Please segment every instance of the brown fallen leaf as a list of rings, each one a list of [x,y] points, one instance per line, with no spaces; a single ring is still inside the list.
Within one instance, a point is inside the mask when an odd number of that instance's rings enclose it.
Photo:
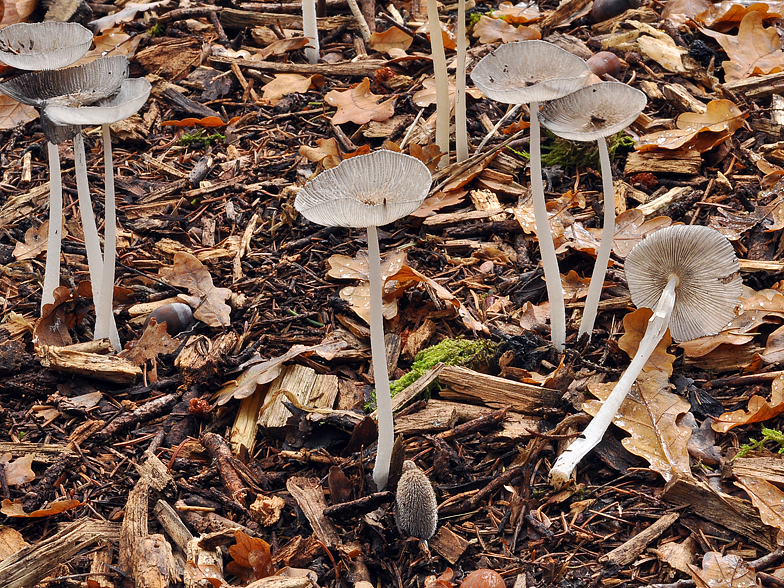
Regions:
[[[423,162],[428,168],[433,173],[437,171],[439,162],[443,156],[443,154],[437,145],[433,144],[422,146],[416,143],[412,143],[409,148],[409,154]]]
[[[723,555],[717,552],[707,552],[703,557],[702,568],[692,564],[688,566],[697,588],[756,588],[756,571],[736,555]]]
[[[38,112],[34,107],[22,104],[10,97],[0,93],[0,130],[5,130],[10,129],[33,120],[38,117]]]
[[[4,464],[4,473],[8,484],[15,486],[30,482],[36,478],[35,474],[31,467],[33,462],[33,455],[29,454],[20,457],[15,460],[11,461],[11,454],[7,453],[0,457],[0,464]]]
[[[306,76],[294,73],[280,73],[274,75],[273,80],[269,82],[262,87],[263,93],[261,98],[268,106],[275,106],[286,94],[295,93],[299,94],[307,92],[313,85],[312,80],[313,76]],[[303,38],[307,43],[307,39]]]
[[[735,481],[735,485],[745,490],[750,497],[752,502],[759,512],[761,520],[767,525],[774,527],[780,530],[784,530],[784,492],[771,483],[763,479],[755,477],[738,475],[736,474],[737,481]]]
[[[93,48],[84,55],[75,65],[81,65],[99,58],[104,55],[125,55],[130,58],[135,53],[140,41],[137,37],[132,38],[129,34],[125,33],[123,27],[121,26],[105,30],[100,34],[95,36],[93,42]]]
[[[372,33],[368,42],[368,46],[375,51],[384,52],[389,54],[391,49],[398,50],[395,53],[408,50],[413,41],[413,37],[396,27],[392,26],[385,31]],[[393,57],[400,57],[394,53]]]
[[[772,382],[770,402],[755,394],[749,399],[746,410],[742,409],[724,413],[714,420],[712,427],[716,432],[725,433],[735,427],[748,424],[766,421],[784,413],[784,376],[779,376]]]
[[[741,4],[732,0],[724,0],[716,4],[711,4],[703,11],[696,15],[695,21],[714,31],[725,33],[739,26],[745,16],[750,12],[758,12],[764,22],[780,19],[782,15],[781,6],[776,6],[772,3],[755,2],[747,5]]]
[[[229,588],[230,586],[224,579],[221,571],[216,565],[206,564],[198,564],[191,560],[185,563],[184,576],[186,585],[203,586],[205,581],[209,583],[214,588]]]
[[[762,13],[755,11],[749,11],[743,17],[740,23],[737,36],[729,35],[704,28],[698,29],[704,34],[715,39],[725,51],[730,60],[722,62],[727,81],[742,80],[754,75],[762,75],[780,72],[784,67],[784,53],[781,40],[775,26],[764,28]]]
[[[29,545],[24,539],[24,537],[18,530],[6,525],[1,527],[0,528],[0,561],[4,560]]]
[[[662,11],[662,18],[669,19],[680,25],[685,23],[688,20],[694,20],[697,16],[710,8],[713,4],[708,0],[670,0],[666,5]]]
[[[452,29],[450,29],[446,23],[439,21],[439,23],[441,30],[443,43],[446,50],[455,50],[457,45],[456,41],[456,37]],[[423,25],[416,29],[416,33],[424,35],[430,40],[431,36],[430,35],[429,23],[426,19]]]
[[[17,242],[12,255],[19,261],[35,258],[40,254],[46,251],[48,242],[48,233],[49,221],[47,220],[38,227],[31,227],[25,233],[24,242]]]
[[[666,562],[668,565],[677,570],[688,574],[690,571],[688,566],[694,560],[699,546],[693,537],[687,537],[683,542],[670,542],[663,545],[655,550],[656,554],[660,561]]]
[[[362,82],[352,89],[343,91],[333,90],[325,94],[325,101],[330,105],[338,109],[331,119],[333,124],[337,125],[349,122],[357,124],[363,124],[373,121],[381,122],[391,118],[394,114],[395,96],[384,101],[384,96],[374,95],[370,90],[370,79],[365,77]]]
[[[707,104],[707,111],[703,114],[689,112],[681,114],[676,121],[676,129],[660,131],[642,136],[636,141],[635,148],[640,151],[647,151],[659,149],[674,150],[682,149],[695,150],[702,153],[711,149],[728,138],[742,126],[747,114],[742,112],[734,103],[728,100],[713,100]]]
[[[84,504],[77,500],[72,499],[62,500],[51,503],[48,507],[34,511],[30,513],[25,512],[23,508],[23,502],[19,500],[4,499],[0,507],[0,512],[10,517],[21,518],[40,518],[58,514]]]
[[[214,286],[211,275],[204,265],[192,254],[185,252],[177,252],[174,256],[173,266],[164,267],[159,270],[159,276],[173,286],[187,289],[191,296],[181,294],[177,296],[194,309],[194,317],[212,327],[228,327],[230,323],[230,315],[231,309],[225,302],[231,295],[231,289]]]
[[[498,6],[498,10],[493,10],[490,14],[493,18],[502,19],[508,23],[515,25],[526,24],[538,21],[542,16],[537,5],[525,3],[515,5],[511,2],[501,2]]]
[[[616,219],[615,229],[613,239],[613,252],[621,258],[625,258],[631,249],[644,238],[655,231],[671,225],[673,220],[669,217],[663,216],[656,217],[645,221],[644,214],[637,209],[630,209],[620,214]]]
[[[581,278],[575,270],[570,270],[566,276],[561,275],[561,280],[564,292],[564,296],[565,300],[570,301],[578,300],[587,296],[589,286],[591,279],[590,277]]]
[[[536,40],[541,38],[541,33],[533,28],[522,26],[517,27],[499,18],[493,18],[482,15],[473,28],[472,36],[478,38],[479,42],[483,44],[494,43],[498,41],[504,43],[529,40]]]
[[[54,303],[43,305],[41,318],[36,323],[33,335],[34,344],[38,347],[43,345],[56,346],[67,346],[73,342],[69,329],[74,327],[79,323],[79,318],[69,303],[73,301],[72,291],[64,286],[58,286],[54,291]]]
[[[250,536],[239,529],[234,532],[236,544],[229,547],[229,554],[233,560],[225,567],[228,572],[246,581],[253,581],[273,575],[275,570],[272,561],[270,545],[262,539]]]
[[[412,100],[418,107],[425,107],[436,104],[436,85],[435,78],[427,78],[422,83],[423,88],[414,93]],[[448,94],[451,107],[454,107],[456,88],[454,80],[450,79],[448,82]],[[466,89],[466,94],[477,100],[482,98],[483,94],[477,88],[470,87]]]
[[[426,198],[420,207],[410,215],[415,217],[422,218],[435,214],[440,209],[461,204],[464,200],[469,190],[456,190],[445,192],[440,191]]]
[[[271,43],[255,54],[254,58],[261,60],[265,60],[272,56],[282,55],[286,53],[300,49],[308,45],[310,41],[307,37],[293,37],[289,38],[279,39]]]
[[[159,354],[172,354],[179,348],[179,342],[168,334],[166,322],[159,324],[153,318],[147,326],[139,340],[128,343],[124,349],[118,355],[142,367],[151,359],[152,365],[148,378],[152,382],[157,382],[157,364],[156,359]]]

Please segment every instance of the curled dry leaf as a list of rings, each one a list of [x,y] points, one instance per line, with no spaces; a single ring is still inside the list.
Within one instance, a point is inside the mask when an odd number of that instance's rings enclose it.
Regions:
[[[394,57],[399,57],[399,51],[405,52],[411,45],[413,41],[413,37],[396,27],[392,26],[385,31],[372,33],[367,46],[376,51],[388,53]]]
[[[49,222],[48,220],[38,227],[31,227],[25,233],[24,242],[17,242],[12,255],[19,261],[35,258],[40,254],[46,251],[48,242],[48,232]]]
[[[670,0],[666,5],[662,11],[662,19],[669,19],[680,26],[689,20],[694,20],[697,16],[710,8],[713,4],[708,0]]]
[[[434,214],[440,209],[461,204],[469,191],[463,189],[446,192],[440,191],[426,198],[423,202],[422,206],[409,215],[414,217],[423,218]]]
[[[424,107],[436,104],[436,85],[435,78],[429,78],[422,82],[423,88],[418,91],[413,95],[412,99],[415,104],[420,107]],[[454,107],[456,89],[454,80],[449,79],[448,84],[449,99],[451,107]],[[466,89],[466,94],[477,100],[482,98],[483,94],[477,88],[470,87]]]
[[[157,381],[157,368],[156,359],[159,354],[170,354],[175,352],[179,346],[179,342],[168,334],[166,323],[158,324],[153,318],[147,326],[139,340],[129,343],[124,350],[120,352],[119,356],[124,357],[136,365],[143,366],[147,360],[152,360],[152,366],[148,380],[153,382]]]
[[[79,318],[69,303],[73,300],[72,293],[66,286],[58,286],[53,293],[55,303],[43,305],[42,316],[36,323],[33,336],[34,343],[37,347],[45,345],[50,346],[65,346],[73,343],[69,330],[78,324]]]
[[[333,90],[325,94],[325,101],[330,105],[338,109],[331,119],[333,124],[337,125],[349,122],[357,124],[363,124],[373,121],[381,122],[391,118],[394,114],[395,96],[385,101],[383,96],[373,94],[370,90],[370,78],[365,78],[362,82],[352,89],[343,91]]]
[[[747,114],[741,112],[739,108],[732,102],[728,100],[713,100],[707,104],[707,110],[704,114],[690,113],[684,113],[679,116],[676,122],[677,129],[659,131],[640,137],[636,143],[635,148],[640,151],[648,151],[658,149],[674,150],[681,149],[696,150],[700,152],[708,151],[729,137],[742,126]]]
[[[723,555],[717,552],[708,552],[703,557],[702,568],[692,564],[688,565],[692,578],[695,582],[697,588],[756,588],[756,571],[743,561],[738,555]]]
[[[631,209],[622,213],[616,218],[616,222],[613,240],[613,252],[621,258],[625,258],[633,247],[648,235],[659,229],[667,227],[673,223],[670,217],[662,216],[656,217],[645,221],[644,214],[637,209]]]
[[[758,12],[764,22],[780,19],[784,13],[779,5],[757,2],[747,5],[729,0],[724,0],[716,4],[710,4],[700,13],[695,14],[695,21],[714,31],[725,33],[739,26],[745,16],[750,12]]]
[[[579,275],[575,270],[570,270],[566,276],[561,275],[561,280],[564,293],[564,298],[568,301],[578,300],[587,296],[589,286],[591,279],[590,277],[582,278]]]
[[[533,28],[522,26],[515,26],[499,18],[493,18],[482,15],[477,23],[473,26],[472,36],[477,37],[480,43],[487,44],[499,41],[505,43],[528,40],[536,40],[541,38],[541,33]]]
[[[229,555],[234,559],[226,567],[228,572],[240,578],[252,581],[264,578],[275,574],[271,556],[270,545],[262,539],[250,536],[238,529],[234,532],[236,544],[229,547]]]
[[[443,156],[443,154],[437,145],[433,144],[422,146],[416,143],[411,143],[409,150],[409,154],[423,162],[433,174],[437,171],[439,162]]]
[[[274,79],[263,86],[263,92],[262,99],[268,106],[275,106],[286,94],[295,93],[299,94],[307,92],[313,87],[313,78],[316,76],[306,76],[294,73],[281,73],[275,74]],[[307,43],[307,39],[303,38]]]
[[[502,2],[498,5],[498,9],[490,13],[493,18],[502,19],[508,23],[515,25],[526,24],[537,21],[541,18],[541,14],[537,5],[533,4],[523,3],[515,5],[511,2]]]
[[[699,546],[695,540],[691,537],[687,537],[683,542],[672,542],[666,543],[655,550],[659,560],[665,562],[673,568],[687,574],[690,572],[688,565],[693,562]]]
[[[31,467],[33,462],[33,455],[29,454],[20,457],[15,460],[11,461],[11,454],[6,452],[0,459],[0,464],[4,464],[4,474],[9,485],[15,486],[30,482],[36,478],[35,474]]]
[[[759,512],[762,520],[765,524],[776,528],[780,530],[784,530],[784,492],[774,485],[763,479],[755,477],[736,475],[737,480],[734,484],[746,491],[751,498],[752,502]]]
[[[30,513],[25,512],[23,508],[23,502],[19,500],[4,499],[0,507],[0,512],[10,517],[21,518],[40,518],[58,514],[84,504],[77,500],[70,499],[53,502],[48,507],[34,511]]]
[[[177,296],[194,309],[194,317],[212,327],[226,327],[230,325],[230,315],[231,309],[225,302],[231,295],[231,289],[215,287],[209,272],[203,264],[192,254],[185,252],[177,252],[174,256],[173,266],[161,268],[158,273],[163,279],[173,286],[187,289],[192,296],[181,295]]]
[[[735,427],[752,423],[763,422],[776,417],[784,412],[784,376],[779,376],[772,382],[770,402],[760,396],[755,395],[750,398],[746,410],[740,410],[724,413],[714,420],[712,427],[716,432],[725,433]]]

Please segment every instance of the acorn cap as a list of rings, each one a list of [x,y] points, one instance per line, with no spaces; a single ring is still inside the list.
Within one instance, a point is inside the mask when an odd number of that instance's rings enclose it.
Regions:
[[[648,236],[634,247],[626,257],[625,272],[633,303],[638,307],[654,308],[671,275],[675,275],[680,279],[675,289],[675,302],[669,325],[673,339],[684,341],[717,333],[732,320],[742,292],[742,281],[737,258],[730,242],[716,230],[699,225],[677,225],[658,230]]]
[[[43,110],[48,117],[57,124],[68,125],[89,125],[110,124],[123,120],[136,113],[148,99],[151,89],[151,84],[144,78],[126,79],[117,94],[87,106],[68,106],[59,104],[59,101],[51,101]]]
[[[0,84],[0,91],[20,102],[40,108],[54,102],[65,105],[80,106],[92,103],[117,93],[128,74],[128,60],[124,55],[100,58],[83,65],[57,70],[34,72],[21,75]]]
[[[70,23],[49,21],[40,23],[23,23],[10,25],[0,30],[0,61],[15,68],[26,70],[50,70],[62,68],[72,64],[85,55],[93,41],[93,32],[77,23]]]
[[[428,541],[435,533],[438,521],[438,508],[436,496],[429,479],[425,475],[412,461],[407,460],[403,462],[403,472],[397,486],[396,495],[396,523],[401,533],[406,533],[421,540]]]
[[[577,141],[591,141],[616,134],[625,128],[637,118],[647,104],[647,98],[644,93],[621,82],[601,82],[584,87],[568,95],[545,104],[540,111],[540,121],[543,126],[561,138]]]
[[[502,45],[479,61],[471,73],[471,78],[475,86],[489,98],[502,103],[519,104],[553,100],[569,94],[581,88],[591,72],[585,61],[571,53],[551,43],[537,40],[512,42]]]
[[[360,228],[386,225],[409,214],[418,208],[428,193],[432,180],[430,172],[424,163],[414,157],[400,153],[382,149],[369,154],[357,156],[344,160],[336,167],[326,170],[310,181],[300,190],[295,199],[295,208],[310,221],[321,225]]]

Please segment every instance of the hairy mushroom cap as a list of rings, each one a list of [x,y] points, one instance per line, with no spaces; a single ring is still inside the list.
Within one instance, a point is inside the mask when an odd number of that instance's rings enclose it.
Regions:
[[[15,68],[26,70],[51,70],[65,67],[79,60],[88,51],[93,39],[93,32],[77,23],[70,23],[49,21],[41,23],[22,23],[10,25],[0,30],[0,61]]]
[[[739,273],[739,265],[733,247],[726,238],[714,229],[696,225],[677,225],[655,231],[635,246],[626,257],[625,272],[633,303],[638,307],[654,308],[670,277],[674,274],[678,279],[675,294],[675,302],[669,326],[674,339],[682,341],[717,333],[733,319],[735,309],[742,293],[742,280]]]
[[[418,208],[427,195],[431,182],[431,174],[423,162],[411,156],[387,150],[379,150],[366,155],[356,156],[345,160],[335,167],[325,171],[309,182],[299,192],[295,200],[295,208],[310,221],[321,225],[360,228],[386,225],[409,214]]]
[[[111,124],[130,117],[140,109],[148,99],[151,89],[151,84],[144,78],[126,79],[116,94],[87,106],[71,106],[60,104],[54,101],[48,103],[43,110],[47,117],[57,124],[68,125],[97,125],[107,123]]]
[[[437,502],[435,493],[429,480],[413,461],[407,460],[403,464],[403,472],[398,484],[396,494],[396,522],[401,533],[406,533],[421,540],[428,541],[435,533],[438,521]]]
[[[591,71],[584,60],[553,44],[543,41],[533,40],[508,43],[501,46],[478,62],[471,73],[471,78],[477,88],[491,99],[503,103],[516,104],[547,101],[556,99],[571,93],[582,87]]]
[[[560,137],[570,140],[581,141],[591,141],[616,134],[631,124],[639,115],[647,104],[647,98],[644,93],[621,82],[601,82],[584,87],[571,94],[545,104],[539,113],[541,124]]]

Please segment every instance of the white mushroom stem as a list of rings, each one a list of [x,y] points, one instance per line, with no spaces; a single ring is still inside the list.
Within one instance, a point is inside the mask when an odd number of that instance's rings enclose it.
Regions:
[[[644,336],[631,363],[597,413],[583,432],[558,458],[550,472],[550,483],[557,488],[567,483],[574,469],[584,456],[600,442],[635,381],[668,328],[675,301],[675,289],[678,284],[678,276],[671,274],[650,319]]]
[[[539,102],[531,102],[529,106],[530,110],[530,161],[532,194],[537,238],[539,243],[550,309],[551,335],[553,346],[559,351],[563,350],[565,343],[565,309],[563,291],[556,253],[550,229],[542,180],[541,149],[540,125],[538,120]]]
[[[427,11],[430,34],[431,51],[433,63],[436,87],[436,144],[444,155],[439,162],[439,167],[445,167],[449,162],[449,134],[450,106],[447,67],[439,16],[437,5],[437,0],[427,0]]]
[[[48,154],[50,174],[49,223],[45,272],[42,295],[41,308],[46,304],[54,304],[54,298],[53,292],[59,284],[62,229],[62,182],[58,146],[48,141]]]
[[[307,59],[310,64],[314,64],[318,62],[319,56],[319,43],[317,26],[316,5],[316,0],[302,0],[303,26],[303,35],[309,39],[309,45],[305,47],[304,52]]]
[[[394,440],[393,416],[384,338],[383,309],[382,303],[383,286],[377,230],[375,226],[367,227],[370,298],[370,315],[371,351],[376,393],[378,428],[378,445],[373,475],[378,490],[383,490],[386,486],[388,478]]]
[[[587,333],[590,340],[594,325],[613,242],[615,222],[615,199],[612,178],[612,172],[606,138],[601,138],[597,141],[599,149],[604,199],[604,215],[602,237],[590,283],[579,331],[579,336]]]
[[[90,196],[87,172],[85,148],[82,134],[80,129],[73,138],[74,148],[75,172],[79,205],[91,283],[97,314],[99,307],[99,294],[103,265],[103,261],[95,219]]]
[[[466,104],[466,36],[465,13],[465,0],[458,0],[457,29],[457,57],[455,101],[455,137],[456,161],[461,162],[469,157],[467,133]]]
[[[102,124],[102,130],[104,149],[105,184],[105,208],[104,251],[103,268],[97,296],[101,299],[96,302],[96,322],[94,335],[96,339],[108,338],[116,351],[122,350],[113,315],[113,299],[115,272],[116,244],[116,209],[111,141],[111,132],[108,124]]]

